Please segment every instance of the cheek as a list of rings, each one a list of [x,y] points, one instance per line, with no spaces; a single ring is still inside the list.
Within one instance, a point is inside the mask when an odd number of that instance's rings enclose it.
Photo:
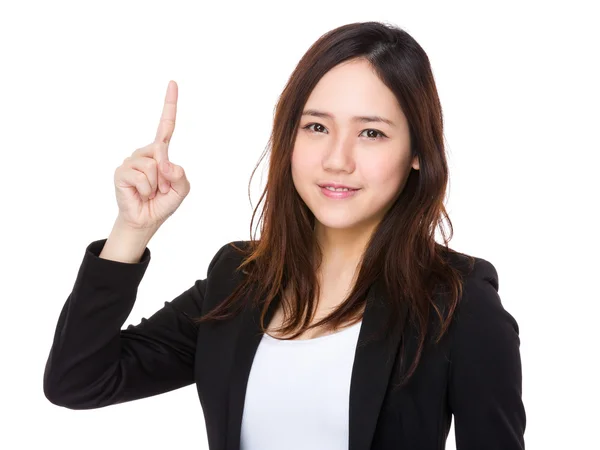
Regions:
[[[401,163],[397,158],[371,158],[370,159],[362,161],[360,167],[361,175],[367,185],[373,187],[396,189],[401,181],[402,176]]]
[[[308,146],[304,146],[297,143],[294,147],[291,158],[291,166],[292,174],[295,180],[308,177],[312,174],[319,173],[315,171],[315,167],[319,166],[319,161],[318,152],[311,152]]]

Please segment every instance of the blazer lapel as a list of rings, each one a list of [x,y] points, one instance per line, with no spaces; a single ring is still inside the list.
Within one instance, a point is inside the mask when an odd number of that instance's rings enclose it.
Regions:
[[[351,378],[349,405],[349,450],[369,450],[372,441],[378,417],[386,392],[401,334],[396,332],[380,340],[373,340],[371,335],[379,333],[389,314],[389,309],[378,282],[369,289],[357,345]],[[248,306],[242,311],[239,332],[237,337],[229,390],[226,442],[226,450],[240,450],[241,425],[247,384],[254,356],[263,335],[260,331],[260,307]],[[270,322],[278,300],[272,302],[266,316],[266,324]]]
[[[349,450],[370,450],[382,403],[385,397],[397,350],[400,342],[401,332],[399,328],[388,336],[377,341],[370,337],[380,332],[391,312],[386,298],[382,292],[381,284],[378,280],[371,288],[367,296],[367,301],[358,340],[350,387],[349,424]]]

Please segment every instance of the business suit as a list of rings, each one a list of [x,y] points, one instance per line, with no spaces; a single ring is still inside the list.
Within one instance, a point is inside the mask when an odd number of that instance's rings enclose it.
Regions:
[[[262,337],[258,327],[260,308],[246,307],[240,315],[226,322],[195,324],[190,320],[212,309],[232,291],[243,275],[234,271],[242,257],[225,244],[210,261],[207,275],[147,319],[121,330],[134,304],[138,288],[150,260],[150,250],[146,248],[139,263],[129,264],[98,258],[104,244],[105,239],[91,243],[87,248],[72,291],[60,314],[44,377],[44,392],[52,403],[74,409],[95,408],[151,396],[195,383],[203,408],[210,450],[239,450],[241,424],[246,386],[254,355]],[[401,449],[420,450],[443,449],[453,413],[458,450],[524,449],[525,412],[521,398],[521,368],[517,322],[499,303],[497,270],[488,261],[478,258],[475,269],[466,279],[465,291],[449,333],[438,345],[428,343],[417,371],[407,386],[392,392],[392,371],[402,335],[396,332],[383,340],[366,339],[384,323],[389,310],[380,284],[376,283],[369,292],[357,345],[350,389],[349,450]],[[414,329],[404,333],[408,349],[415,347]],[[268,324],[275,310],[273,302],[266,318]],[[461,255],[455,263],[464,262]]]

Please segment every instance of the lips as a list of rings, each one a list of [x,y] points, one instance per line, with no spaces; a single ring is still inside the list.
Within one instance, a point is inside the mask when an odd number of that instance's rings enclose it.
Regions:
[[[358,192],[360,189],[347,189],[345,190],[341,189],[339,190],[329,189],[325,187],[320,187],[320,192],[326,197],[330,199],[339,200],[348,199],[352,198],[357,195],[359,195]]]
[[[345,188],[351,190],[357,190],[360,188],[357,188],[347,185],[336,183],[325,183],[323,184],[319,184],[319,187],[324,188],[330,187],[333,188],[337,189],[340,188]]]
[[[335,189],[335,192],[344,192],[342,191],[336,191],[339,189],[347,189],[347,191],[355,191],[359,189],[355,189],[347,187],[342,186],[340,187],[336,187],[325,185],[320,187],[323,189],[326,189],[331,190],[333,193]],[[327,189],[329,188],[331,188],[332,189]]]

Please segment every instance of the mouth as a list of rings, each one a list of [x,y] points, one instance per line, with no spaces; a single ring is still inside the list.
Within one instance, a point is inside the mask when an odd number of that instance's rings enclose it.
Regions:
[[[333,199],[343,199],[350,198],[356,195],[361,189],[356,189],[344,187],[335,188],[331,186],[326,185],[322,186],[319,185],[320,191],[322,195],[328,198]]]
[[[361,189],[356,187],[335,183],[326,183],[322,184],[318,184],[319,187],[334,192],[355,191]]]
[[[322,190],[323,189],[332,192],[351,192],[356,191],[359,189],[348,188],[346,187],[336,188],[329,186],[320,186]]]

